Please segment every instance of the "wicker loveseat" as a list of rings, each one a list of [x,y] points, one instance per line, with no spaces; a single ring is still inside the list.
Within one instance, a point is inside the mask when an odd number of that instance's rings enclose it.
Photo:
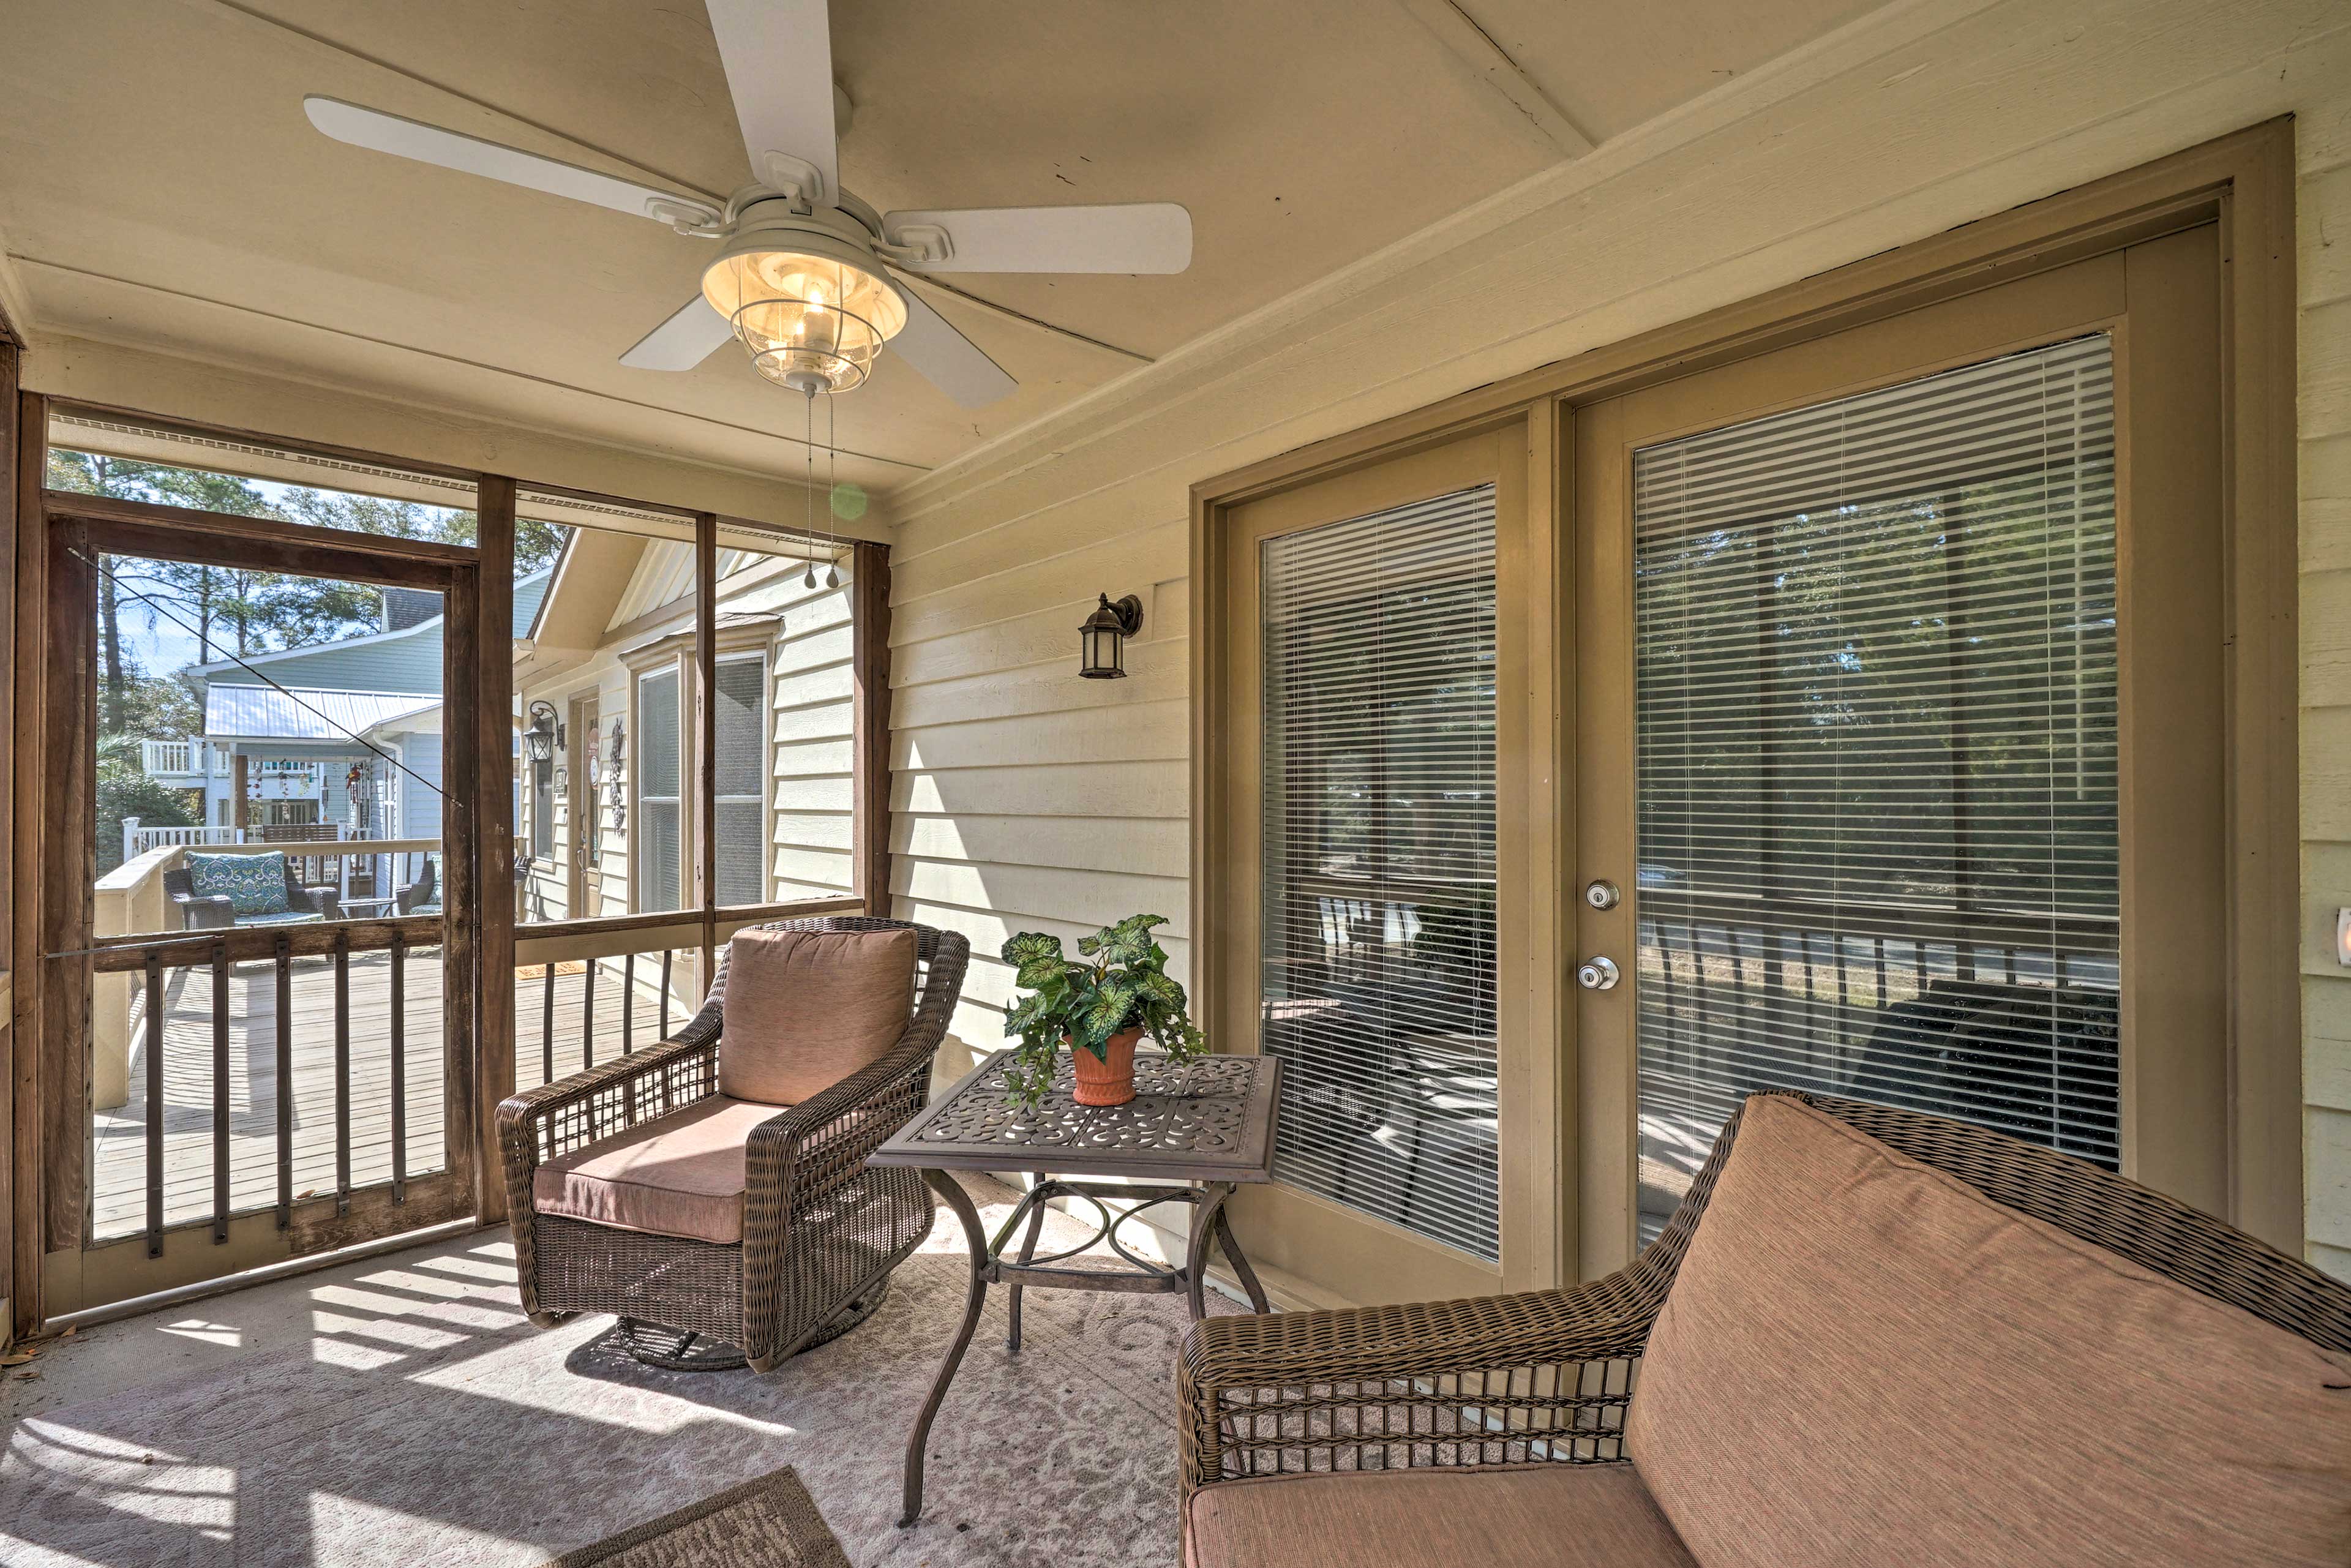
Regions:
[[[242,925],[312,924],[341,918],[338,889],[332,885],[304,885],[294,864],[282,851],[241,854],[191,852],[186,866],[163,873],[164,890],[179,915],[183,929],[222,929]],[[241,885],[237,892],[218,891],[221,881],[214,869],[225,866],[251,873],[237,879]],[[260,897],[250,891],[253,883],[262,884]]]
[[[540,1167],[640,1126],[719,1099],[719,1057],[730,962],[724,956],[705,1004],[673,1040],[504,1101],[496,1116],[524,1305],[533,1322],[546,1327],[574,1312],[612,1312],[623,1319],[642,1356],[667,1365],[725,1365],[739,1355],[759,1372],[862,1321],[879,1301],[890,1272],[929,1234],[935,1208],[917,1171],[867,1168],[866,1157],[925,1103],[933,1058],[958,997],[969,956],[963,936],[892,920],[828,917],[773,923],[760,931],[916,933],[918,969],[914,1006],[895,1045],[879,1059],[797,1105],[751,1107],[757,1117],[740,1148],[739,1240],[727,1244],[538,1211],[534,1186]]]
[[[1189,1333],[1177,1365],[1186,1568],[1417,1563],[1742,1568],[2091,1563],[2338,1563],[2351,1555],[2351,1289],[2220,1222],[2095,1166],[1980,1129],[1916,1112],[1823,1097],[1770,1093],[1746,1101],[1665,1233],[1625,1270],[1574,1289],[1416,1305],[1208,1319]]]

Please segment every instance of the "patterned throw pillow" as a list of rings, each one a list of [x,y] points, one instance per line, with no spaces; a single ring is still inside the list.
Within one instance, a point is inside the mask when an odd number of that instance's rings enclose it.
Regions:
[[[279,914],[287,911],[284,854],[190,853],[186,858],[193,894],[200,897],[226,896],[235,915],[257,915]]]

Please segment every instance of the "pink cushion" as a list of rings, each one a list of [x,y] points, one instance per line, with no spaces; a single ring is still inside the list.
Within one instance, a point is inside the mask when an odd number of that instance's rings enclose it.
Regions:
[[[754,1127],[779,1113],[775,1105],[711,1096],[540,1165],[534,1173],[534,1210],[634,1230],[731,1245],[742,1241],[747,1143]]]
[[[804,1103],[887,1054],[911,1022],[918,949],[917,933],[909,929],[872,932],[743,931],[732,938],[724,997],[718,1071],[721,1093],[778,1106]]]
[[[1554,1463],[1529,1467],[1374,1470],[1239,1479],[1205,1487],[1189,1499],[1184,1520],[1185,1568],[1401,1568],[1405,1564],[1458,1565],[1461,1568],[1692,1568],[1692,1563],[1629,1465],[1580,1466]]]
[[[2342,1564],[2351,1561],[2351,1360],[2016,1211],[1796,1100],[1752,1099],[1646,1348],[1625,1424],[1625,1446],[1665,1514],[1705,1568],[1929,1568]]]

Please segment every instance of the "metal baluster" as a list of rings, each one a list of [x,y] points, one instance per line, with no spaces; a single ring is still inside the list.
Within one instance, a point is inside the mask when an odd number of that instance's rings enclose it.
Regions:
[[[404,1204],[406,1114],[404,1072],[404,978],[405,944],[402,935],[395,929],[391,936],[390,1013],[390,1051],[392,1104],[392,1202]]]
[[[592,956],[586,960],[583,990],[583,1009],[581,1032],[583,1070],[593,1068],[594,1006],[598,960]]]
[[[674,950],[664,949],[663,956],[661,981],[660,1038],[665,1040],[670,1037],[669,1014]]]
[[[282,934],[276,938],[275,988],[277,1019],[275,1061],[277,1144],[277,1224],[281,1231],[290,1228],[293,1188],[291,1140],[293,1113],[290,957],[290,939]]]
[[[337,1173],[336,1201],[338,1217],[348,1214],[351,1189],[351,1168],[350,984],[350,943],[348,931],[338,931],[334,954],[334,967]]]
[[[633,968],[635,955],[632,951],[624,956],[622,1049],[623,1056],[631,1054],[632,1051]]]
[[[543,966],[542,1083],[555,1082],[553,1035],[556,964],[551,960]]]
[[[159,1257],[162,1250],[163,1205],[163,1117],[165,1110],[164,1039],[164,989],[160,956],[150,953],[145,961],[147,991],[146,1038],[147,1061],[146,1080],[145,1166],[148,1257]]]
[[[226,1243],[230,1201],[229,1091],[229,1040],[228,966],[223,943],[214,943],[211,966],[214,1048],[213,1055],[214,1243]]]

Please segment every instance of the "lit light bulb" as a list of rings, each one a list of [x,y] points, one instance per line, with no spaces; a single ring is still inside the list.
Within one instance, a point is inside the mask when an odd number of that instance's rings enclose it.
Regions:
[[[811,314],[821,314],[826,305],[823,287],[820,283],[812,280],[809,286],[809,309]]]

